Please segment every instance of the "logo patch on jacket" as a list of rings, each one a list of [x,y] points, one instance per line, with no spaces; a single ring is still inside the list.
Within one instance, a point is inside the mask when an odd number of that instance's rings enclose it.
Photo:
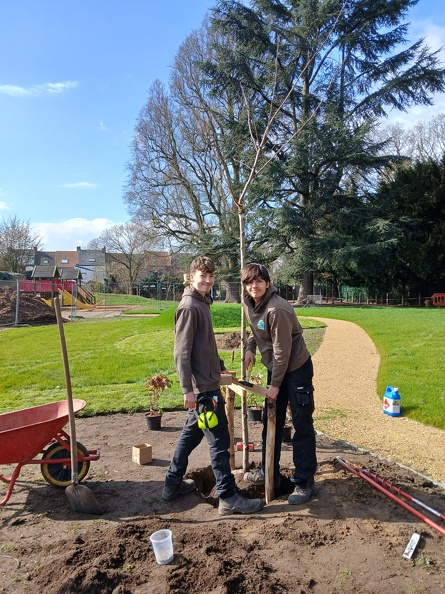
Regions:
[[[257,327],[260,330],[264,330],[265,328],[265,324],[264,320],[260,319],[258,322]]]

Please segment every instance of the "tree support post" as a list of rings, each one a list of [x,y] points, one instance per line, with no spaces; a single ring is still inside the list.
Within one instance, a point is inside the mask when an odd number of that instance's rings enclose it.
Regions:
[[[226,413],[228,421],[228,425],[230,440],[229,455],[230,453],[230,467],[233,471],[235,468],[235,458],[234,435],[234,402],[235,394],[227,385],[226,390]]]
[[[276,403],[274,400],[266,399],[267,428],[266,439],[265,479],[265,492],[266,504],[270,503],[274,498],[274,456],[276,432]]]

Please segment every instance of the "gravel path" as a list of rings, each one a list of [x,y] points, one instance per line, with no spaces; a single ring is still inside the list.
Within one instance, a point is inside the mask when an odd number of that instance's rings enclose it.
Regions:
[[[391,417],[382,412],[382,401],[377,393],[376,381],[380,360],[379,354],[375,345],[363,329],[350,322],[319,318],[315,318],[328,324],[322,345],[314,355],[314,378],[316,410],[314,416],[316,430],[406,466],[440,483],[445,485],[445,431],[427,426],[403,417],[403,393],[402,395],[401,417]]]

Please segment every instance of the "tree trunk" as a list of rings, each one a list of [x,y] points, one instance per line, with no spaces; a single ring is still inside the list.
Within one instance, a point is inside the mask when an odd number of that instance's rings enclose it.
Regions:
[[[227,282],[222,283],[226,288],[226,292],[225,303],[240,303],[241,301],[240,287],[239,283],[235,282],[229,282],[225,281]]]
[[[242,421],[243,453],[243,469],[246,473],[249,469],[249,451],[248,447],[249,441],[247,417],[247,395],[244,390],[241,399]],[[244,308],[241,306],[241,377],[245,380],[245,351],[247,339],[246,319],[245,318]],[[241,270],[245,265],[246,248],[245,235],[245,222],[244,213],[241,207],[239,207],[239,213],[240,249],[240,262]],[[240,288],[241,296],[243,292],[241,284]]]
[[[298,297],[296,304],[298,306],[302,306],[306,304],[308,295],[313,295],[313,273],[304,273],[303,277],[300,282],[300,285]]]

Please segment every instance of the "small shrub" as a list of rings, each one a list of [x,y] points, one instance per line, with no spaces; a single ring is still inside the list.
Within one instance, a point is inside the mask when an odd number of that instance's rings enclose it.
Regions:
[[[159,374],[150,378],[145,382],[144,386],[147,390],[149,398],[149,414],[153,415],[162,414],[163,411],[156,406],[165,389],[171,386],[172,382],[168,377],[161,374]]]

